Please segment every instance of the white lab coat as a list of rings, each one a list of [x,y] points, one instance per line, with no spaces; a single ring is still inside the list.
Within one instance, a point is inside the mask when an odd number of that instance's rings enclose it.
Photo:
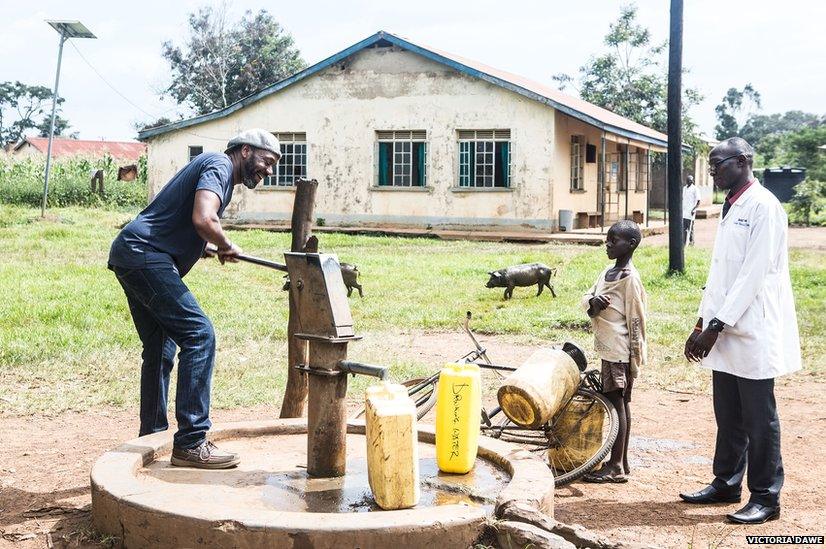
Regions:
[[[769,379],[801,369],[801,359],[798,327],[788,265],[787,230],[788,223],[785,211],[773,194],[756,181],[738,199],[720,222],[715,241],[710,271],[699,310],[705,326],[714,316],[727,325],[709,354],[702,362],[703,367],[750,379]]]

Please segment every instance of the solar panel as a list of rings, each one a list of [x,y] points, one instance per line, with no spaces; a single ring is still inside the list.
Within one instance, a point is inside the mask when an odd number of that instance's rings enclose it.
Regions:
[[[51,20],[47,20],[47,23],[60,33],[67,38],[97,38],[85,25],[78,21]]]

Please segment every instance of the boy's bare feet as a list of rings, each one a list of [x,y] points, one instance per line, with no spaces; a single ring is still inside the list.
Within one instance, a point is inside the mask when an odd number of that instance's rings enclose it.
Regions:
[[[624,473],[621,466],[605,463],[597,470],[589,473],[582,477],[584,482],[595,483],[626,483],[628,480]]]

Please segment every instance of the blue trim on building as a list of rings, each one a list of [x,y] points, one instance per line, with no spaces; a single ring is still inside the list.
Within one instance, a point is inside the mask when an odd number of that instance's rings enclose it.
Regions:
[[[383,31],[379,32],[320,62],[290,77],[261,90],[219,111],[149,129],[139,132],[138,139],[145,140],[166,133],[224,117],[325,69],[368,47],[381,43],[387,43],[418,54],[430,60],[447,66],[461,73],[490,83],[547,105],[577,119],[603,130],[635,140],[666,147],[667,142],[608,124],[588,115],[503,79],[488,74],[448,58]]]

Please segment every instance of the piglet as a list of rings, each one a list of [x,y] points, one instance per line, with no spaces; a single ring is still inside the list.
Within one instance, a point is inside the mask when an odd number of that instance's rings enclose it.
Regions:
[[[556,275],[556,268],[552,268],[540,263],[533,263],[529,264],[524,264],[488,272],[490,278],[486,284],[486,288],[505,287],[504,299],[511,299],[514,287],[525,287],[537,284],[538,288],[537,296],[541,295],[545,286],[547,286],[555,299],[556,295],[553,287],[550,283],[551,278]]]

